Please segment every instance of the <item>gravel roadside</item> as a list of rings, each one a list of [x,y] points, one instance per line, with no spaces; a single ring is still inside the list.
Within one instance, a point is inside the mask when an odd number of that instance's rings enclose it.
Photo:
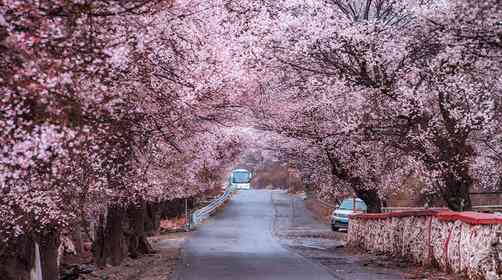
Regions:
[[[180,249],[189,233],[172,233],[164,234],[150,238],[149,239],[155,252],[135,259],[126,259],[120,266],[112,267],[107,267],[103,269],[97,270],[89,274],[81,275],[79,279],[92,280],[167,280],[172,279],[173,274],[180,255]]]

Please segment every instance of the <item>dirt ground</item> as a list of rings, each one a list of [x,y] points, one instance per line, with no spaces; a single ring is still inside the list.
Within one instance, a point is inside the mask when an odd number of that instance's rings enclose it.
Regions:
[[[79,279],[92,280],[166,280],[170,279],[174,272],[177,261],[180,254],[180,250],[186,237],[190,233],[170,233],[150,238],[151,244],[155,251],[155,253],[143,256],[136,259],[126,259],[120,266],[114,267],[110,267],[92,272],[88,274],[81,275]]]

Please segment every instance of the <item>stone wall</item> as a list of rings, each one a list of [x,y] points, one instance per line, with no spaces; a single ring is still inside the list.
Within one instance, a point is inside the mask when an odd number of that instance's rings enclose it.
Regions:
[[[350,218],[348,234],[348,245],[361,248],[366,250],[405,258],[418,264],[435,266],[442,270],[464,275],[468,279],[502,280],[502,217],[490,214],[485,214],[473,212],[460,212],[425,210],[419,211],[408,211],[377,214],[366,214],[352,215]]]

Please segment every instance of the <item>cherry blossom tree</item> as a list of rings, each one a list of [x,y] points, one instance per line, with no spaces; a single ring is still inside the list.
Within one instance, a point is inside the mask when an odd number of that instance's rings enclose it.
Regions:
[[[439,193],[452,210],[468,210],[471,206],[469,191],[475,186],[491,189],[500,183],[501,157],[501,103],[502,11],[498,0],[470,1],[458,0],[371,0],[245,1],[237,0],[199,1],[153,1],[149,0],[75,1],[62,0],[34,1],[6,0],[0,8],[0,188],[0,253],[12,253],[19,240],[38,244],[44,259],[44,280],[57,275],[57,249],[62,235],[69,234],[74,224],[85,227],[94,222],[98,228],[93,251],[99,264],[119,264],[126,255],[135,257],[149,251],[145,226],[152,205],[192,196],[222,185],[226,175],[245,145],[230,126],[250,126],[270,132],[279,144],[276,148],[298,167],[306,183],[318,187],[323,194],[354,193],[366,201],[371,212],[379,212],[385,197],[401,187],[405,176],[416,176],[424,182],[427,190]]]
[[[92,3],[49,1],[39,5],[35,2],[11,1],[1,9],[1,21],[3,54],[6,72],[2,73],[1,125],[2,131],[1,185],[2,189],[1,228],[2,246],[25,235],[40,244],[45,266],[43,272],[45,280],[57,276],[56,252],[60,236],[86,216],[98,221],[102,239],[95,240],[97,262],[119,264],[123,257],[122,239],[129,239],[129,255],[134,256],[148,250],[142,221],[144,204],[194,195],[217,185],[218,173],[226,169],[238,151],[238,139],[227,136],[216,128],[227,118],[228,96],[225,72],[215,68],[219,61],[200,28],[196,17],[186,19],[192,11],[203,7],[180,4],[176,7],[169,1],[96,1]],[[128,218],[130,233],[127,237],[120,222]],[[105,247],[99,242],[111,237]]]
[[[389,169],[396,160],[407,163],[395,174],[408,174],[411,170],[425,181],[428,189],[440,194],[451,209],[461,210],[470,208],[469,192],[475,181],[485,181],[481,178],[473,178],[473,164],[476,163],[477,175],[481,169],[498,170],[492,166],[480,167],[478,156],[486,156],[487,148],[476,152],[474,148],[479,139],[494,139],[499,122],[498,106],[500,98],[499,77],[500,64],[498,20],[500,16],[499,6],[490,1],[469,2],[455,1],[329,1],[328,5],[317,0],[299,3],[285,1],[271,4],[232,2],[231,10],[242,16],[241,23],[246,33],[265,42],[252,49],[254,56],[245,57],[244,62],[252,66],[261,63],[267,71],[253,71],[271,97],[264,102],[277,101],[269,110],[280,111],[265,118],[275,119],[282,114],[287,115],[274,128],[292,137],[308,139],[316,134],[338,154],[351,156],[331,157],[344,164],[340,168],[352,174],[360,174],[362,179],[353,181],[349,185],[357,185],[362,182],[385,182],[385,175],[373,171]],[[365,164],[350,164],[346,159],[360,160],[357,154],[368,160]],[[325,133],[326,121],[334,129],[329,133]],[[342,171],[341,178],[353,178]],[[379,188],[385,188],[390,184],[378,183]],[[335,102],[339,97],[345,97],[342,102]],[[383,151],[375,154],[377,146]],[[344,143],[345,148],[333,143]],[[247,47],[246,42],[238,42]]]

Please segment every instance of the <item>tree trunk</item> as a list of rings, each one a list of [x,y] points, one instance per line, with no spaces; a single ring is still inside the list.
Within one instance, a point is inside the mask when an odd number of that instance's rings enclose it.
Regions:
[[[107,254],[105,252],[106,248],[105,243],[105,229],[106,225],[105,220],[105,215],[101,214],[98,219],[97,224],[96,222],[95,232],[93,233],[95,237],[92,244],[92,251],[94,256],[95,262],[97,266],[103,268],[106,264],[106,256]]]
[[[138,204],[129,206],[127,212],[129,220],[129,230],[128,234],[129,248],[129,256],[133,258],[137,258],[138,256],[152,252],[153,250],[149,243],[147,239],[145,228],[146,208],[146,202],[141,202]]]
[[[145,230],[148,236],[152,236],[160,234],[159,233],[161,216],[160,209],[160,203],[147,203],[147,215],[145,223]]]
[[[355,189],[356,195],[365,202],[368,208],[367,211],[369,213],[379,213],[383,212],[381,207],[382,203],[377,191],[375,190],[365,190]]]
[[[443,198],[448,206],[448,208],[454,211],[468,211],[472,210],[472,204],[470,196],[470,191],[473,181],[471,177],[466,173],[461,176],[457,176],[454,174],[447,174],[445,177],[446,185],[444,190],[442,190],[442,194]]]
[[[106,217],[104,214],[99,220],[96,231],[96,237],[93,244],[93,252],[96,263],[99,267],[103,267],[107,264],[110,264],[114,266],[120,265],[122,261],[127,255],[127,250],[126,241],[124,235],[125,208],[115,205],[108,207]]]
[[[42,235],[39,241],[42,272],[43,280],[58,280],[59,278],[58,250],[60,241],[58,232],[54,230],[50,230]]]
[[[116,207],[111,207],[108,211],[107,223],[108,227],[108,238],[107,240],[110,246],[110,264],[114,266],[120,265],[122,261],[126,256],[124,253],[126,249],[125,245],[124,234],[124,230],[123,226],[125,215],[125,208],[118,206],[114,206]]]
[[[347,182],[351,185],[353,190],[357,196],[365,202],[368,208],[367,211],[369,213],[379,213],[383,211],[381,211],[382,203],[377,191],[372,189],[366,189],[364,185],[363,180],[359,177],[352,174],[348,169],[344,167],[340,160],[333,155],[329,150],[326,150],[326,153],[331,164],[331,172],[333,177]]]
[[[33,241],[25,236],[22,236],[14,240],[10,240],[9,244],[3,243],[0,244],[0,271],[1,279],[10,280],[30,280],[30,271],[33,267],[35,261],[34,258],[35,253],[34,251],[35,245]]]
[[[72,241],[74,242],[77,255],[79,255],[79,256],[83,253],[84,249],[84,245],[82,233],[82,228],[81,223],[76,223],[72,232]]]
[[[474,182],[470,174],[469,165],[471,158],[474,154],[474,150],[472,146],[467,143],[469,134],[462,129],[456,130],[457,121],[451,118],[448,109],[448,96],[441,94],[439,96],[439,103],[445,126],[448,132],[447,136],[437,133],[435,143],[439,151],[438,156],[439,161],[432,164],[432,170],[441,172],[440,182],[437,182],[440,187],[439,190],[445,202],[451,210],[458,211],[467,211],[472,209],[472,205],[470,197],[470,189]]]

